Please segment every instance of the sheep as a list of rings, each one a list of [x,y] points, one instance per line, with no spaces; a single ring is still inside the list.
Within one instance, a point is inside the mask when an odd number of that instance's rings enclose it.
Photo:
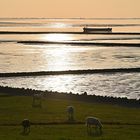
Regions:
[[[67,107],[68,117],[68,121],[73,121],[74,119],[74,107],[73,106],[69,106]]]
[[[30,121],[28,119],[24,119],[22,122],[23,130],[24,135],[25,134],[30,132]]]
[[[95,126],[96,131],[98,129],[101,135],[102,131],[102,127],[103,127],[99,119],[94,117],[87,117],[86,120],[87,131],[90,135],[91,134],[93,126]]]
[[[40,107],[41,109],[42,105],[42,102],[41,101],[42,95],[40,94],[35,94],[33,95],[33,99],[32,106],[35,107]]]

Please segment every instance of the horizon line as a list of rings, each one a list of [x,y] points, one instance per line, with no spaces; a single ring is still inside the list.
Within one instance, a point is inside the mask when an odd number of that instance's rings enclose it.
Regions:
[[[140,19],[140,17],[0,17],[0,19]]]

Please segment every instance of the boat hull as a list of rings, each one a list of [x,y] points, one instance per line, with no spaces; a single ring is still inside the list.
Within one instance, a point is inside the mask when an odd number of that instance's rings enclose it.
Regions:
[[[112,28],[83,28],[83,32],[86,33],[111,33],[112,32]]]

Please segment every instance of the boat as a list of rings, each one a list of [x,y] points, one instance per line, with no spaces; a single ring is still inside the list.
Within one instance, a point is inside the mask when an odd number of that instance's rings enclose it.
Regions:
[[[84,27],[83,30],[84,33],[111,33],[112,32],[112,28],[94,28]]]

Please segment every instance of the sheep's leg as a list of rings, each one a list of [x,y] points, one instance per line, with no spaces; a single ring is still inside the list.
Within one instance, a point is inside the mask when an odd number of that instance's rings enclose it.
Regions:
[[[28,133],[30,133],[30,125],[28,128]]]
[[[70,112],[70,122],[72,119],[72,114]]]
[[[98,126],[96,124],[95,128],[96,134],[98,131]]]
[[[73,121],[74,120],[73,113],[71,113],[71,121]]]
[[[87,133],[90,134],[90,127],[87,123]]]
[[[100,134],[102,134],[102,127],[100,127],[99,130],[100,130]]]
[[[25,126],[24,129],[24,134],[25,134],[27,130]]]
[[[92,125],[89,125],[90,130],[89,128],[90,131],[89,132],[91,136],[92,132]]]
[[[23,133],[25,133],[25,127],[23,127]]]
[[[68,119],[70,122],[70,114],[68,112]]]
[[[87,126],[87,134],[88,132],[88,124]]]

